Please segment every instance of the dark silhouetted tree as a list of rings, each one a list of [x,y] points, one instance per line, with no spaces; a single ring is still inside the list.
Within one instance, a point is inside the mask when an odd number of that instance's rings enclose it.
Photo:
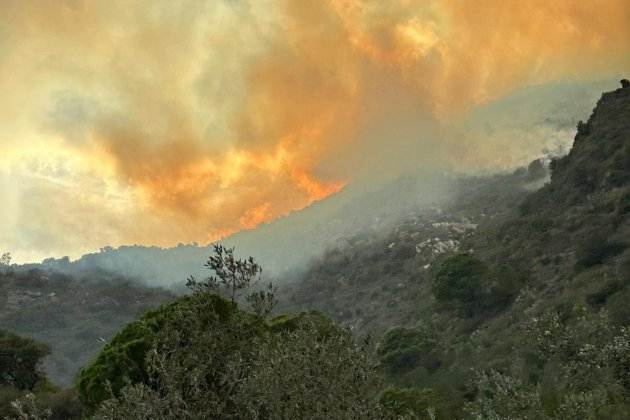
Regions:
[[[479,307],[482,296],[482,278],[487,274],[488,270],[487,266],[481,261],[467,254],[459,254],[448,258],[442,262],[435,274],[432,285],[432,291],[434,296],[438,302],[446,304],[454,304],[462,309],[469,315],[477,308]]]
[[[258,281],[262,272],[262,268],[256,263],[252,257],[245,259],[239,259],[234,256],[234,248],[227,248],[219,244],[213,245],[214,254],[210,256],[204,266],[213,271],[216,274],[207,278],[201,282],[196,281],[194,277],[190,277],[187,282],[187,287],[196,292],[203,292],[225,290],[233,303],[238,298],[241,290],[254,286]]]
[[[50,353],[48,346],[27,338],[23,338],[7,331],[0,330],[0,385],[5,385],[12,386],[21,390],[31,390],[40,381],[44,379],[44,375],[40,370],[40,364],[42,359]]]

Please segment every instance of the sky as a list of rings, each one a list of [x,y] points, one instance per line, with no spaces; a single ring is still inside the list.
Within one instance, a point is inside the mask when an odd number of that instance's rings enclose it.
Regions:
[[[504,170],[526,163],[558,139],[566,145],[572,133],[565,127],[526,135],[493,128],[494,118],[506,118],[502,104],[510,104],[514,118],[534,112],[507,98],[532,86],[552,86],[560,82],[585,83],[630,74],[630,8],[625,0],[388,0],[136,0],[1,0],[0,23],[0,251],[10,251],[18,261],[35,261],[50,256],[77,256],[109,245],[140,244],[166,246],[195,241],[202,244],[286,215],[339,192],[351,182],[369,182],[407,166],[466,172]]]

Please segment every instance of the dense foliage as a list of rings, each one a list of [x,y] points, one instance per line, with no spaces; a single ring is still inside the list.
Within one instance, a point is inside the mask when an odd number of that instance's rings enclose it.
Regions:
[[[198,418],[250,418],[254,419],[311,418],[379,418],[380,407],[376,398],[380,389],[378,378],[367,350],[356,344],[350,334],[316,313],[285,316],[267,322],[262,318],[239,310],[236,305],[214,294],[198,293],[151,312],[119,333],[90,366],[82,370],[79,377],[79,389],[82,400],[97,411],[96,418],[153,418],[175,419]]]
[[[237,310],[234,304],[214,294],[206,293],[185,297],[147,313],[139,320],[131,323],[124,328],[105,346],[94,361],[80,371],[78,378],[78,387],[82,400],[89,406],[95,408],[103,401],[111,396],[118,396],[123,387],[130,384],[149,382],[150,374],[147,362],[148,353],[157,345],[159,339],[166,339],[166,330],[182,335],[179,340],[190,340],[199,338],[196,334],[201,330],[215,331],[215,351],[219,354],[226,352],[244,340],[254,340],[256,336],[261,334],[262,324],[255,318]],[[228,330],[232,341],[221,338]],[[242,351],[247,352],[249,346],[242,345]],[[195,349],[209,355],[209,350]],[[238,357],[246,358],[245,354],[238,353]]]
[[[425,326],[421,324],[413,328],[396,327],[388,331],[383,337],[378,350],[378,354],[382,365],[387,373],[392,376],[415,368],[420,365],[429,370],[434,370],[439,366],[440,362],[433,353],[435,346],[435,333]]]
[[[476,379],[477,398],[467,405],[467,411],[475,418],[570,419],[626,419],[630,410],[630,333],[626,327],[614,327],[604,311],[597,315],[588,315],[584,313],[572,321],[564,321],[555,313],[547,313],[530,321],[525,327],[524,341],[520,357],[507,372],[494,371],[479,372]]]
[[[454,303],[460,305],[467,313],[471,313],[478,309],[481,303],[482,291],[482,283],[483,277],[488,273],[488,267],[481,261],[467,254],[459,254],[448,258],[441,264],[434,277],[432,288],[433,293],[437,301],[441,303]]]
[[[149,312],[117,334],[92,363],[79,372],[78,385],[80,397],[98,419],[141,418],[183,419],[190,418],[234,418],[275,419],[303,417],[314,418],[381,418],[384,413],[377,401],[379,380],[367,348],[357,345],[349,332],[339,328],[321,314],[314,312],[280,316],[269,320],[259,314],[243,312],[235,301],[237,292],[247,288],[260,269],[253,259],[241,260],[234,257],[233,250],[217,246],[208,266],[217,274],[201,284],[189,278],[188,285],[194,293]],[[227,290],[228,300],[214,293],[221,285]]]
[[[23,390],[32,390],[34,386],[44,378],[43,374],[40,370],[41,359],[50,353],[49,348],[45,345],[30,339],[20,337],[12,333],[6,331],[0,330],[0,385],[7,385]]]
[[[18,418],[23,419],[44,417],[52,420],[77,418],[81,417],[82,409],[74,392],[70,390],[63,391],[49,383],[41,368],[42,359],[49,354],[48,346],[31,339],[18,336],[0,329],[0,418]]]

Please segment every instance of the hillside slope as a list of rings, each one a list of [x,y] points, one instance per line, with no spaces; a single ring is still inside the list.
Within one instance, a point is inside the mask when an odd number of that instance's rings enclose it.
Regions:
[[[602,345],[617,328],[630,325],[630,252],[628,238],[630,231],[630,87],[604,93],[587,122],[580,122],[570,154],[550,162],[551,178],[540,190],[528,191],[541,183],[539,162],[508,176],[466,181],[454,203],[427,216],[418,215],[380,237],[355,237],[314,263],[296,287],[285,292],[289,308],[317,307],[362,334],[375,334],[383,339],[382,346],[394,346],[392,352],[383,351],[382,363],[390,368],[390,380],[397,385],[419,387],[446,394],[448,416],[461,415],[464,402],[479,398],[471,385],[477,372],[492,369],[517,375],[516,383],[552,389],[550,395],[568,394],[572,379],[558,373],[558,366],[571,366],[574,349],[555,361],[534,358],[532,323],[555,319],[544,333],[554,348]],[[436,300],[436,278],[454,273],[477,288],[448,302]],[[550,414],[562,404],[548,400]],[[394,325],[406,327],[382,334]],[[607,394],[615,387],[599,390]],[[553,335],[554,328],[565,335]],[[554,345],[552,340],[566,340]],[[614,409],[624,410],[624,403]],[[459,260],[448,257],[460,254]]]
[[[523,200],[532,186],[545,181],[547,170],[541,166],[507,175],[462,179],[453,184],[454,201],[419,212],[410,212],[390,229],[379,231],[365,231],[349,236],[315,260],[297,281],[284,287],[282,299],[288,310],[299,310],[306,307],[322,310],[337,320],[350,326],[359,334],[378,334],[394,325],[415,323],[419,316],[430,316],[433,307],[427,303],[431,300],[430,282],[433,266],[447,255],[470,250],[472,238],[501,224],[517,212],[517,204]]]
[[[301,268],[328,248],[337,246],[337,241],[360,232],[386,231],[402,217],[424,210],[431,205],[444,206],[453,196],[450,191],[457,188],[452,177],[444,175],[445,165],[460,163],[468,169],[476,168],[475,164],[492,157],[492,168],[509,167],[525,163],[530,156],[563,154],[568,150],[570,134],[579,117],[588,111],[601,91],[614,83],[611,79],[591,82],[557,82],[523,88],[476,109],[453,126],[458,141],[471,144],[472,148],[489,144],[494,148],[478,153],[464,153],[453,161],[427,158],[426,144],[431,144],[433,135],[422,130],[412,133],[401,132],[395,121],[390,121],[384,131],[365,133],[366,138],[357,152],[365,171],[348,179],[348,185],[341,192],[270,222],[232,235],[222,240],[226,245],[238,247],[240,253],[255,256],[269,274],[284,275]],[[169,286],[181,282],[190,274],[203,275],[202,265],[211,251],[210,245],[191,243],[167,248],[128,244],[118,248],[104,247],[99,251],[85,255],[74,262],[61,259],[46,261],[51,265],[70,274],[84,270],[98,269],[116,272],[127,277],[135,277],[155,285]],[[364,151],[386,140],[398,144],[404,138],[404,147],[388,147],[376,154]],[[364,155],[373,155],[367,162]]]
[[[622,242],[627,235],[630,210],[630,89],[626,88],[607,93],[602,96],[587,123],[580,122],[573,147],[568,155],[551,161],[552,179],[534,193],[528,192],[546,178],[546,171],[539,162],[532,163],[528,171],[520,170],[513,174],[460,181],[456,200],[442,208],[436,208],[424,214],[412,214],[392,230],[379,236],[360,234],[347,240],[344,246],[332,249],[309,269],[291,299],[297,304],[313,304],[323,308],[338,300],[348,284],[377,282],[382,289],[402,290],[405,298],[425,279],[426,266],[432,264],[438,255],[461,251],[472,252],[488,262],[513,264],[527,273],[533,283],[543,282],[549,288],[562,279],[571,279],[582,274],[574,267],[595,242],[615,253],[622,252]],[[597,270],[612,267],[619,258],[610,261],[602,255],[602,260],[586,261],[587,268]],[[398,286],[401,278],[408,279],[404,285]],[[339,307],[350,308],[345,302],[339,302]],[[427,255],[424,249],[433,249]]]
[[[586,123],[579,123],[573,147],[568,155],[551,163],[552,173],[551,182],[526,198],[520,207],[520,214],[491,235],[493,241],[485,248],[478,239],[477,246],[485,257],[512,260],[519,260],[524,262],[534,281],[554,290],[562,288],[575,292],[577,285],[563,283],[595,276],[602,278],[616,278],[623,277],[621,265],[627,255],[624,251],[629,230],[630,200],[630,88],[621,88],[603,95]]]
[[[73,277],[50,270],[25,270],[18,267],[13,271],[0,271],[0,324],[3,328],[37,340],[50,346],[52,354],[45,359],[44,367],[47,375],[53,382],[63,385],[71,385],[78,368],[86,364],[102,347],[107,340],[123,326],[146,311],[174,298],[170,292],[156,288],[148,288],[116,275],[94,271]]]

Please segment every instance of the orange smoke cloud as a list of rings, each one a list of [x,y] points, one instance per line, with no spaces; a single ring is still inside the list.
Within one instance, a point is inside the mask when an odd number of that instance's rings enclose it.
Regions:
[[[451,113],[464,107],[485,102],[520,86],[539,83],[565,77],[590,77],[629,69],[630,12],[624,0],[584,1],[561,0],[552,2],[539,0],[525,2],[517,1],[483,0],[472,2],[452,0],[401,0],[393,2],[379,2],[344,0],[330,0],[348,34],[348,42],[373,62],[393,68],[407,84],[425,98],[435,111]]]
[[[14,133],[37,131],[47,143],[50,136],[64,139],[64,148],[73,150],[107,179],[107,185],[120,185],[137,208],[127,216],[143,226],[145,213],[158,220],[130,232],[119,232],[112,242],[149,242],[164,245],[191,240],[206,241],[274,219],[338,192],[354,176],[353,170],[338,170],[346,161],[362,165],[362,135],[375,116],[421,113],[431,115],[444,125],[473,106],[493,100],[521,86],[565,78],[587,78],[597,75],[611,75],[630,70],[630,10],[626,0],[583,1],[561,0],[506,1],[412,0],[377,1],[365,0],[210,2],[191,0],[124,2],[41,1],[7,0],[0,21],[8,35],[0,71],[0,88],[12,94],[0,100],[0,110],[16,117]],[[59,92],[70,98],[57,104],[50,121],[32,123],[25,115],[42,116],[52,105],[41,100]],[[435,158],[442,145],[418,135],[417,148]],[[382,138],[382,149],[397,148],[397,138]],[[36,129],[19,128],[17,122],[34,125]],[[29,113],[17,114],[14,109],[28,109]]]

